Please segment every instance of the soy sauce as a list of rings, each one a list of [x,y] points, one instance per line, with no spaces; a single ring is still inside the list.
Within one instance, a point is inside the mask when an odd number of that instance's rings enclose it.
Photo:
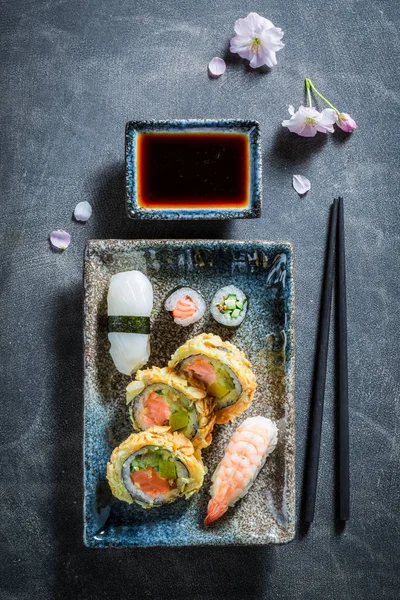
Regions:
[[[138,198],[140,206],[150,208],[238,208],[247,206],[249,202],[250,158],[249,140],[247,135],[239,133],[198,133],[164,133],[139,133],[137,143]]]

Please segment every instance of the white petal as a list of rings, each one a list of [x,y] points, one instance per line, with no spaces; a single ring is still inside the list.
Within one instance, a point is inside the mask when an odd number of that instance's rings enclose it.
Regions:
[[[78,203],[75,208],[74,211],[74,216],[77,221],[80,221],[85,222],[91,217],[92,213],[92,208],[90,204],[86,201],[81,201],[83,202]]]
[[[317,122],[317,127],[319,131],[323,131],[334,132],[333,125],[337,120],[337,113],[333,109],[327,108],[322,111],[318,117]]]
[[[290,115],[293,116],[295,112],[294,106],[293,105],[289,105],[288,110]]]
[[[214,77],[218,77],[222,75],[224,73],[226,69],[226,65],[225,61],[221,58],[217,57],[214,57],[209,63],[208,67],[210,72]]]
[[[284,43],[281,40],[284,34],[282,30],[278,28],[272,28],[263,32],[262,39],[262,43],[263,47],[265,47],[269,50],[274,51],[278,51],[284,47]]]
[[[263,19],[259,14],[255,12],[250,12],[245,19],[245,20],[248,26],[253,33],[258,34],[263,30],[264,26]]]
[[[71,241],[71,237],[69,233],[63,230],[54,230],[50,235],[50,240],[52,245],[56,248],[61,250],[65,250],[69,245]]]
[[[242,18],[235,21],[234,30],[237,35],[239,35],[244,36],[249,34],[249,28],[247,23],[245,19],[243,18]]]
[[[231,39],[230,44],[230,51],[234,53],[239,53],[240,56],[242,52],[246,51],[247,52],[251,52],[249,49],[251,45],[251,39],[252,38],[244,36],[238,35]]]
[[[237,52],[241,58],[244,58],[250,61],[252,60],[254,53],[248,48],[242,48],[237,50],[233,50],[232,47],[230,48],[231,52]]]
[[[252,57],[250,61],[250,67],[255,68],[261,67],[262,65],[266,64],[265,61],[265,55],[261,52],[257,52],[259,53],[253,53]]]
[[[304,125],[304,127],[302,131],[297,133],[300,135],[304,137],[314,137],[316,134],[318,130],[317,126],[311,125]]]
[[[273,23],[269,20],[261,16],[259,16],[260,21],[264,29],[264,30],[269,29],[274,27]]]
[[[264,62],[269,68],[273,68],[277,63],[276,57],[276,53],[267,49],[264,49],[263,52]]]
[[[298,111],[297,111],[290,117],[291,118],[282,122],[283,126],[305,126],[305,120],[302,114]]]
[[[310,190],[311,186],[311,184],[309,180],[305,177],[301,175],[293,175],[293,186],[295,190],[299,195],[303,195]]]
[[[320,112],[313,107],[310,107],[301,105],[299,108],[299,113],[300,113],[306,118],[312,118],[316,120],[320,117]]]

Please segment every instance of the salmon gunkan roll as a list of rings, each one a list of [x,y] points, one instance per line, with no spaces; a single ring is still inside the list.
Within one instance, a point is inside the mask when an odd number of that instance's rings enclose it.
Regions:
[[[126,395],[133,426],[137,431],[146,430],[155,426],[169,426],[171,431],[178,431],[191,440],[195,448],[206,448],[212,441],[211,433],[215,422],[214,407],[214,399],[208,395],[202,388],[191,386],[187,379],[172,369],[153,367],[153,368],[137,372],[136,379],[127,386]]]
[[[185,375],[191,385],[201,387],[210,396],[214,397],[216,422],[219,424],[228,422],[242,413],[249,407],[253,399],[256,386],[255,374],[250,370],[251,365],[242,351],[228,341],[223,341],[220,337],[213,334],[202,334],[190,340],[176,350],[169,363],[169,368],[174,368],[179,372]]]
[[[192,444],[183,434],[171,433],[168,427],[155,427],[149,430],[133,434],[112,451],[110,461],[107,465],[107,476],[113,495],[119,499],[130,504],[134,502],[145,508],[151,508],[172,502],[179,497],[187,499],[199,490],[203,483],[205,469],[200,458],[200,453],[196,454]]]

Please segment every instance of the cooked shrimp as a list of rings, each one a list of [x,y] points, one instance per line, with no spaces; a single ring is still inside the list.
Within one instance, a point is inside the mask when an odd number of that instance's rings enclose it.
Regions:
[[[157,392],[152,391],[149,395],[144,404],[143,421],[149,426],[155,426],[153,425],[161,426],[168,422],[171,412],[171,411],[167,402],[163,397],[156,393]]]
[[[178,318],[181,319],[185,319],[194,315],[198,309],[197,305],[195,303],[190,296],[186,296],[178,300],[172,312],[174,319]]]
[[[278,432],[275,423],[269,419],[261,416],[247,418],[235,432],[229,443],[222,459],[212,477],[213,484],[210,489],[211,499],[208,504],[207,515],[204,522],[206,526],[219,518],[232,506],[247,493],[265,462],[266,458],[274,449],[276,445]]]

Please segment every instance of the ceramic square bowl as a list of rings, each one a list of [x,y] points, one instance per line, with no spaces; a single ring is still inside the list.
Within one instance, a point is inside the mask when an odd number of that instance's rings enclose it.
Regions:
[[[259,125],[256,121],[246,120],[194,120],[152,121],[131,121],[126,124],[126,204],[128,216],[137,219],[217,219],[258,218],[261,213],[262,180],[261,165],[261,146]],[[190,157],[197,154],[196,146],[176,159],[184,162],[181,175],[177,173],[172,152],[165,151],[164,160],[148,142],[151,137],[146,134],[218,134],[214,139],[219,138],[223,151],[228,150],[219,134],[235,134],[237,140],[243,142],[244,135],[243,155],[231,154],[233,160],[225,159],[225,166],[220,167],[221,161],[215,162],[220,156],[219,152],[211,157],[211,167],[204,166],[208,159],[201,160],[197,165],[193,163],[194,172],[190,175]],[[220,201],[215,197],[211,202],[202,196],[201,188],[205,188],[205,194],[216,195],[214,184],[221,188],[218,193],[224,195],[224,180],[231,180],[231,190],[228,195],[238,189],[232,181],[236,178],[239,170],[243,171],[243,179],[240,183],[243,187],[243,199],[231,201],[228,196]],[[182,177],[190,194],[197,195],[196,201],[183,197],[173,202],[165,201],[169,185],[181,186],[178,177]],[[214,179],[207,189],[208,168],[212,169]],[[152,201],[146,200],[146,181],[153,188],[147,195]],[[143,154],[146,142],[148,150],[147,154]]]

